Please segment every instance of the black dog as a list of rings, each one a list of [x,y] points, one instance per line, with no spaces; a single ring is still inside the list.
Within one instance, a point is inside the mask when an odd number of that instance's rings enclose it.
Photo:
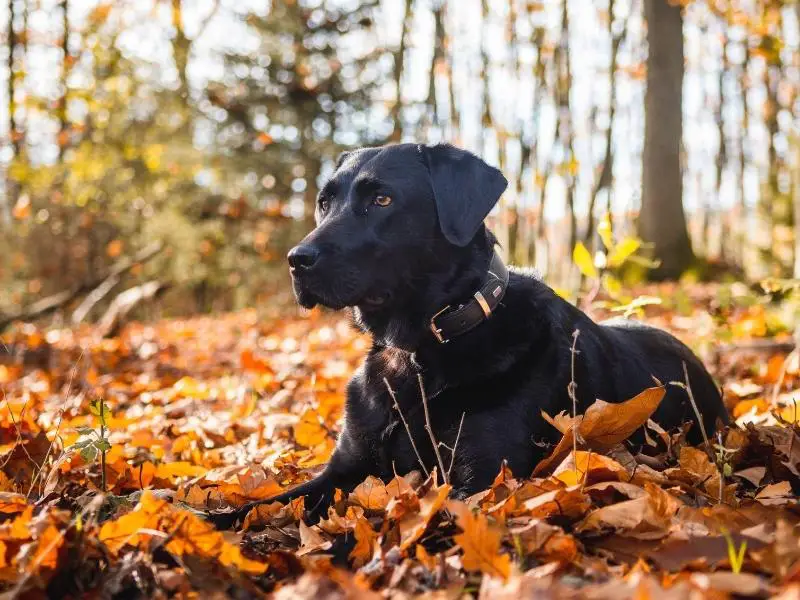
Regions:
[[[520,271],[508,272],[494,252],[495,239],[482,222],[508,185],[501,172],[469,153],[448,145],[402,144],[345,153],[319,196],[316,212],[317,227],[288,256],[296,297],[304,307],[351,308],[356,325],[372,335],[373,345],[364,363],[349,383],[344,426],[330,463],[319,477],[269,501],[285,501],[303,495],[312,514],[324,512],[336,487],[349,491],[369,474],[385,479],[420,468],[420,460],[430,472],[438,462],[425,425],[418,374],[424,383],[433,428],[438,441],[452,448],[463,421],[451,475],[454,492],[462,497],[489,487],[504,459],[517,476],[528,476],[545,453],[542,442],[556,442],[561,435],[541,417],[541,410],[553,415],[572,407],[567,388],[570,381],[572,332],[579,330],[575,379],[581,413],[598,398],[620,403],[653,385],[653,376],[662,382],[685,379],[681,363],[685,362],[707,433],[728,418],[713,380],[690,350],[666,332],[630,322],[598,325],[531,274]],[[652,418],[666,429],[695,419],[684,390],[667,385],[667,394]],[[416,451],[393,403],[390,387],[411,430]],[[689,437],[702,440],[697,422]],[[441,448],[442,461],[449,466],[449,450]]]

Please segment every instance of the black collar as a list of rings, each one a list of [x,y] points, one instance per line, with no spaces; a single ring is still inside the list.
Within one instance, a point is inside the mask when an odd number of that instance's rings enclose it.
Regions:
[[[507,289],[509,277],[509,271],[495,250],[491,260],[485,282],[469,301],[454,308],[449,305],[437,312],[430,320],[430,329],[439,343],[446,343],[452,339],[471,330],[490,317],[501,301]]]

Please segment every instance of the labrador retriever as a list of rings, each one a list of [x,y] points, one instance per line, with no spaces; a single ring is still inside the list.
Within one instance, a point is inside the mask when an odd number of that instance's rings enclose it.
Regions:
[[[572,335],[578,329],[574,375],[579,413],[599,398],[609,402],[624,402],[658,381],[684,380],[684,362],[703,421],[692,425],[690,440],[700,442],[702,426],[708,434],[728,418],[716,385],[696,355],[669,333],[631,321],[598,324],[559,296],[531,271],[507,269],[495,251],[496,240],[482,223],[508,185],[502,173],[473,154],[444,143],[432,146],[409,143],[357,150],[341,155],[333,175],[319,193],[315,215],[317,227],[287,254],[295,293],[301,306],[351,310],[354,323],[372,337],[372,348],[348,385],[344,424],[330,462],[320,476],[268,501],[284,502],[303,495],[312,519],[324,513],[337,487],[348,492],[370,474],[386,480],[422,467],[429,472],[440,462],[451,463],[450,449],[456,446],[450,477],[455,495],[463,497],[488,487],[505,460],[516,476],[528,476],[560,434],[541,415],[573,409],[568,389],[573,376]],[[666,430],[696,419],[684,390],[667,385],[667,393],[652,418]],[[442,462],[425,428],[423,389]]]

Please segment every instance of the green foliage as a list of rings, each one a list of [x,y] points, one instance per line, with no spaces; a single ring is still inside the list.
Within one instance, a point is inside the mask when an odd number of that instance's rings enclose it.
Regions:
[[[737,574],[741,572],[746,554],[747,546],[746,540],[743,541],[737,546],[731,535],[727,530],[723,529],[722,533],[726,541],[726,543],[728,558],[732,571]]]
[[[106,415],[111,414],[107,405],[102,399],[97,399],[90,402],[89,409],[90,414],[98,418],[98,428],[86,427],[79,427],[75,430],[82,436],[69,448],[79,451],[81,458],[88,463],[93,463],[99,455],[101,459],[101,491],[106,492],[106,474],[105,463],[106,453],[112,448],[107,436],[107,428]]]
[[[661,299],[653,296],[641,296],[634,298],[627,296],[624,291],[623,279],[630,284],[630,279],[625,276],[625,270],[630,264],[643,269],[657,268],[658,264],[637,253],[647,246],[638,238],[630,236],[617,241],[613,235],[610,216],[606,214],[597,225],[597,233],[604,247],[597,251],[594,257],[582,242],[578,242],[573,251],[573,260],[581,274],[595,289],[595,293],[602,289],[610,300],[598,301],[597,304],[613,311],[623,313],[625,317],[641,314],[645,306],[661,303]]]
[[[345,12],[337,2],[274,3],[265,14],[238,13],[244,27],[258,42],[258,48],[224,54],[225,78],[193,90],[188,73],[194,40],[186,37],[181,10],[158,12],[152,26],[172,29],[173,71],[165,75],[163,61],[149,62],[143,55],[124,51],[120,40],[128,31],[129,6],[109,4],[73,33],[83,41],[70,61],[65,113],[43,114],[57,124],[58,115],[66,116],[66,129],[58,135],[59,156],[45,161],[38,147],[16,155],[9,169],[18,199],[10,235],[0,238],[0,254],[12,257],[10,270],[0,265],[0,313],[11,312],[44,296],[75,287],[108,271],[116,261],[159,239],[167,250],[120,281],[115,292],[151,279],[171,282],[173,290],[161,301],[167,314],[252,306],[284,280],[275,276],[285,271],[282,259],[289,245],[308,229],[307,216],[316,196],[316,178],[347,147],[384,141],[389,132],[368,118],[376,91],[392,70],[390,51],[370,44],[377,0],[354,1]],[[90,317],[99,317],[102,302]]]

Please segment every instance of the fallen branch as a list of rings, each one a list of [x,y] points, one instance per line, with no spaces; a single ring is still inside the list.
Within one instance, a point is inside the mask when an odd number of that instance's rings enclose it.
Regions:
[[[5,316],[0,316],[0,332],[16,321],[31,321],[52,313],[84,294],[101,286],[108,280],[115,277],[119,277],[131,269],[134,265],[146,262],[162,251],[164,245],[160,242],[154,242],[132,257],[125,257],[113,265],[110,270],[102,275],[81,284],[70,290],[65,290],[41,299],[13,314]]]
[[[126,316],[137,306],[141,303],[156,298],[170,287],[172,283],[153,280],[125,290],[116,297],[100,321],[98,327],[102,337],[113,337],[120,329]]]

